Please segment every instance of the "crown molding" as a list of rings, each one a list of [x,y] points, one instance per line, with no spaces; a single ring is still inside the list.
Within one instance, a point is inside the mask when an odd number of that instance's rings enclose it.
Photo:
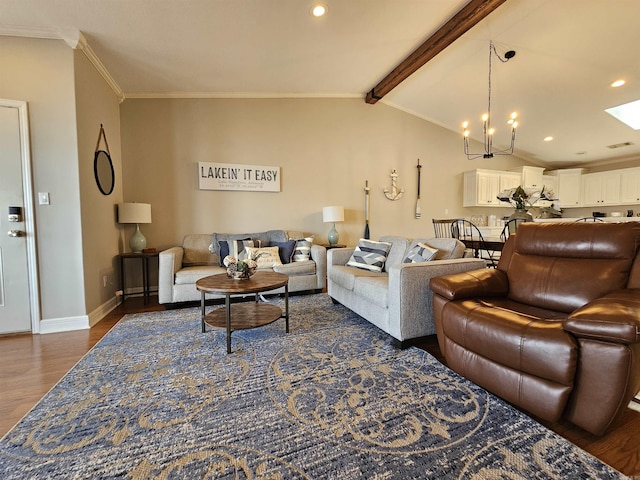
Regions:
[[[120,103],[124,100],[125,96],[122,90],[95,53],[80,30],[76,29],[60,29],[36,28],[0,25],[0,36],[10,36],[34,38],[63,40],[70,48],[82,51],[83,53],[96,69],[119,99]]]
[[[153,92],[136,92],[127,94],[126,99],[187,99],[191,98],[232,99],[289,99],[324,98],[328,99],[335,98],[363,98],[363,94],[359,93],[345,94],[329,94],[307,93],[267,93],[245,92],[165,92],[161,93]]]

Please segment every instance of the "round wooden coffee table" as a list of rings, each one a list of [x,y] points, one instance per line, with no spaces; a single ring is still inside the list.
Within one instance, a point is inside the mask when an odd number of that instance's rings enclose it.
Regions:
[[[241,280],[230,278],[225,274],[219,274],[202,278],[196,282],[196,289],[201,291],[202,332],[205,333],[205,324],[217,328],[226,328],[227,353],[231,353],[231,331],[254,328],[269,324],[284,316],[287,334],[289,330],[288,277],[287,275],[269,271],[258,271],[250,278]],[[285,286],[285,310],[284,315],[280,307],[259,301],[259,293]],[[219,293],[225,295],[225,307],[216,309],[207,314],[205,310],[205,297],[207,293]],[[255,292],[255,302],[238,303],[231,306],[230,296],[235,295],[245,295]]]

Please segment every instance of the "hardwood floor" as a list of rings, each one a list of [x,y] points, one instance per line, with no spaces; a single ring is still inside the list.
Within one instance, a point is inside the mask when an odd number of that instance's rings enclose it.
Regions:
[[[72,367],[127,313],[163,310],[163,306],[157,304],[157,297],[152,297],[149,305],[144,305],[141,298],[131,297],[90,330],[41,335],[14,335],[0,336],[0,413],[0,436],[10,430],[60,379]],[[568,423],[545,424],[550,428],[601,460],[629,476],[640,478],[640,413],[629,409],[623,416],[612,431],[601,437],[595,437]],[[433,337],[420,342],[417,346],[428,351],[444,363],[436,341]]]

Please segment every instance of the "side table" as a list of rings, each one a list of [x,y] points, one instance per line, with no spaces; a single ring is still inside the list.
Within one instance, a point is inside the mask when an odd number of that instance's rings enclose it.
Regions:
[[[327,250],[335,248],[344,248],[347,246],[344,244],[337,244],[333,245],[327,244],[321,244],[321,246],[325,247]]]
[[[126,293],[124,261],[126,259],[138,259],[140,262],[140,266],[142,270],[143,282],[143,290],[144,304],[148,304],[150,293],[156,293],[158,290],[150,290],[149,279],[149,261],[153,258],[159,258],[159,252],[141,252],[137,253],[131,252],[127,253],[119,254],[120,264],[120,283],[122,292],[123,302],[127,295]]]

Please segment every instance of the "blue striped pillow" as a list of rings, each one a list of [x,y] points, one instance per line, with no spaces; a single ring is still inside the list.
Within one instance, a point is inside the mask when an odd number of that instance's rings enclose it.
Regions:
[[[360,239],[351,257],[347,263],[348,266],[359,268],[375,272],[382,272],[392,243],[375,241],[364,239]]]

